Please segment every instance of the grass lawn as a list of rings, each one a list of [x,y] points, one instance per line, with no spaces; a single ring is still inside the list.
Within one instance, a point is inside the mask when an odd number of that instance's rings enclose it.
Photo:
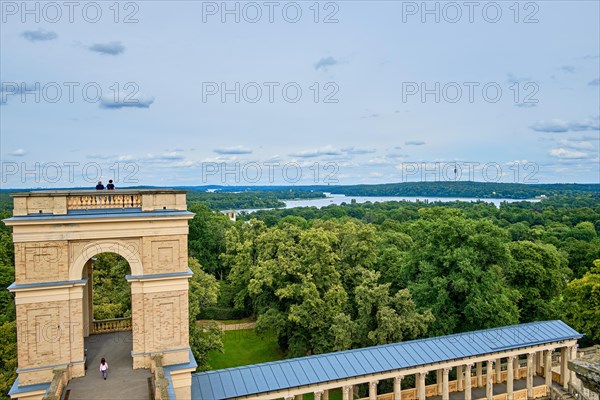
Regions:
[[[225,331],[223,341],[224,349],[224,353],[216,352],[210,352],[208,356],[208,360],[212,369],[219,369],[279,360],[286,357],[280,350],[275,336],[269,336],[264,338],[260,338],[255,334],[253,329],[247,330]]]
[[[280,350],[275,336],[268,336],[264,338],[260,338],[255,334],[252,328],[247,330],[225,331],[223,341],[224,349],[224,353],[216,352],[210,352],[208,356],[208,360],[212,369],[220,369],[240,366],[284,359],[285,355]],[[330,390],[330,400],[341,400],[342,396],[341,389]],[[304,400],[313,400],[313,394],[304,394]]]

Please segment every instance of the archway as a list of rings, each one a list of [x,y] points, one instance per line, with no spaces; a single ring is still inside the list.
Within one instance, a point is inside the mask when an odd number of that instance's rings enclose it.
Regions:
[[[161,358],[164,366],[169,367],[174,389],[178,395],[189,393],[190,375],[195,366],[189,346],[188,311],[188,280],[191,275],[188,267],[187,252],[188,221],[194,215],[186,210],[185,191],[151,189],[114,192],[109,199],[126,198],[132,201],[106,201],[106,195],[95,191],[73,191],[21,192],[14,194],[13,217],[3,221],[13,227],[13,240],[15,244],[15,283],[8,288],[15,294],[16,302],[18,349],[18,376],[10,395],[14,398],[37,396],[35,385],[49,385],[56,375],[70,379],[85,376],[84,338],[89,335],[93,314],[90,304],[94,293],[88,293],[86,274],[91,259],[100,253],[115,253],[123,257],[129,265],[129,274],[124,277],[131,288],[131,325],[134,329],[129,358],[132,362],[129,371],[150,368],[155,357]],[[38,336],[39,331],[57,334]]]

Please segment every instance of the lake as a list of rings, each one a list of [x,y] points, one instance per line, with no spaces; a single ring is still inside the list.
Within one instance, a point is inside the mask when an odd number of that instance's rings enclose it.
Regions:
[[[441,197],[430,197],[420,196],[416,197],[404,196],[348,196],[340,194],[336,194],[324,193],[328,196],[325,198],[308,199],[290,200],[281,200],[286,204],[284,208],[311,207],[315,207],[319,208],[334,204],[339,205],[343,203],[349,204],[354,200],[358,203],[372,202],[401,201],[418,202],[416,201],[433,202],[451,202],[458,201],[471,202],[482,201],[494,204],[497,208],[503,202],[514,202],[523,201],[536,202],[540,199],[510,199],[496,198],[492,199],[488,198],[481,199],[477,198]],[[243,209],[235,211],[250,213],[259,209]]]

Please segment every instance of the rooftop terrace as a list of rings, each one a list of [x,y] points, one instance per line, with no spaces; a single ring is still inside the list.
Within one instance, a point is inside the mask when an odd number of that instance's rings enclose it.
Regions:
[[[52,215],[56,216],[81,213],[112,213],[121,211],[140,212],[165,211],[186,211],[186,191],[170,189],[148,189],[120,190],[108,190],[67,190],[20,192],[12,194],[14,201],[13,215],[16,217],[38,215]]]

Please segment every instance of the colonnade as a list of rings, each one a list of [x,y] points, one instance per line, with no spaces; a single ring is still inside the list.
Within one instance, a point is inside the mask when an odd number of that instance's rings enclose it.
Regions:
[[[448,361],[437,365],[423,366],[416,372],[407,371],[393,377],[393,392],[380,394],[377,389],[382,378],[374,376],[370,379],[350,385],[341,386],[343,400],[353,400],[355,396],[355,386],[368,383],[369,397],[360,400],[425,400],[429,397],[441,396],[441,400],[450,400],[450,392],[464,392],[464,400],[473,400],[473,388],[485,387],[485,396],[481,399],[492,400],[530,400],[547,396],[554,381],[567,390],[571,377],[571,373],[567,366],[568,360],[576,358],[577,344],[569,344],[568,346],[539,349],[531,348],[525,352],[502,356],[502,353],[491,356],[483,361],[474,361],[467,359],[463,364],[456,360]],[[329,389],[317,388],[313,393],[314,400],[329,400]],[[526,382],[526,398],[523,391],[519,391],[519,396],[515,396],[514,382],[524,378]],[[402,381],[410,375],[414,375],[415,387],[402,390]],[[494,385],[506,382],[506,393],[494,395]],[[555,352],[559,354],[559,371],[553,371],[552,365]],[[534,386],[534,375],[546,378],[543,386]],[[429,374],[435,372],[435,384],[426,385],[426,379]],[[303,400],[303,394],[283,398],[287,400]],[[451,371],[457,377],[450,382]],[[387,375],[383,379],[391,379]]]

